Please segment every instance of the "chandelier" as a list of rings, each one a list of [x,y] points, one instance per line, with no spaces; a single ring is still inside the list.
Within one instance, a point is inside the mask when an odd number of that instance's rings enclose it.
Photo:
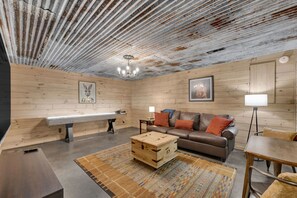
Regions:
[[[131,55],[124,55],[123,58],[127,60],[127,65],[124,70],[120,67],[117,68],[117,70],[120,76],[126,78],[132,78],[136,76],[139,72],[139,68],[137,67],[134,69],[133,70],[129,64],[131,62],[129,61],[135,57]]]

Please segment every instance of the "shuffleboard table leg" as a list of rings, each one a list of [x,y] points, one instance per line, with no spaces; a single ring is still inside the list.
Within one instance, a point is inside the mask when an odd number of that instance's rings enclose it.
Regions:
[[[114,134],[115,130],[114,132],[114,124],[116,119],[108,119],[108,124],[109,124],[107,132],[110,133]]]
[[[73,123],[68,124],[64,125],[66,126],[66,131],[65,142],[67,142],[68,143],[73,141]]]

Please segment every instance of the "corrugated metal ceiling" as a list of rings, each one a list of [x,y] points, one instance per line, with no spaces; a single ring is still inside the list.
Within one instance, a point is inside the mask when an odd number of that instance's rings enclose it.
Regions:
[[[63,0],[0,0],[0,32],[4,39],[8,55],[11,63],[23,64],[60,70],[91,74],[109,77],[118,77],[116,67],[127,65],[122,55],[131,54],[136,58],[132,62],[132,66],[138,66],[141,72],[137,79],[171,73],[214,64],[240,60],[297,48],[297,0],[291,0],[282,1],[276,0],[158,0]]]

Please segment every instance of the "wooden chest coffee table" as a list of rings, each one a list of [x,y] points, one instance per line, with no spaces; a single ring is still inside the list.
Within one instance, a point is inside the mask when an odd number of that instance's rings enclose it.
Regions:
[[[142,134],[131,137],[131,151],[134,158],[147,164],[157,169],[167,162],[171,160],[176,157],[177,145],[177,141],[178,137],[176,136],[154,132],[150,132]]]

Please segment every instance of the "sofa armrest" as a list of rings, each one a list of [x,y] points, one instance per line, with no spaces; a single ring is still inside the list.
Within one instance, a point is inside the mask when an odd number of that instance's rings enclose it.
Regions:
[[[228,139],[228,140],[232,140],[237,135],[238,131],[238,129],[236,127],[232,126],[233,127],[228,127],[222,131],[222,136]]]

